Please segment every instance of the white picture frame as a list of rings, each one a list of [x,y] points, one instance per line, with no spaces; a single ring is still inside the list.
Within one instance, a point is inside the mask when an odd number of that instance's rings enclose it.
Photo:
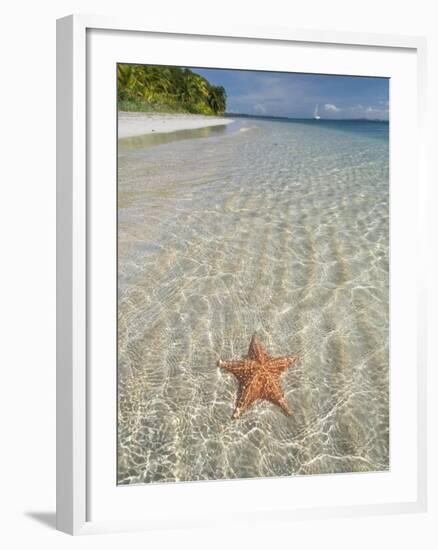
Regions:
[[[405,400],[412,426],[407,426],[412,461],[405,464],[412,478],[402,497],[391,491],[377,499],[341,501],[330,506],[317,498],[318,484],[325,484],[325,491],[332,482],[319,479],[313,485],[315,501],[289,503],[281,501],[275,510],[254,504],[247,507],[244,514],[234,514],[234,521],[256,521],[262,519],[309,518],[424,511],[426,507],[426,347],[425,227],[426,195],[424,128],[425,108],[425,39],[410,37],[264,28],[192,29],[162,26],[159,30],[135,21],[90,16],[70,16],[57,21],[57,528],[67,533],[76,534],[213,524],[218,521],[213,508],[203,515],[193,502],[201,496],[203,502],[231,498],[234,486],[249,502],[255,502],[256,495],[268,491],[278,491],[285,479],[262,480],[263,487],[255,480],[189,484],[175,490],[166,485],[155,485],[149,489],[156,505],[143,517],[120,513],[130,499],[128,491],[138,494],[144,487],[118,488],[123,504],[90,516],[96,502],[111,501],[114,495],[113,488],[104,488],[111,476],[96,481],[95,455],[112,439],[114,426],[105,427],[102,423],[115,421],[111,413],[105,421],[98,411],[110,406],[112,386],[103,384],[99,395],[94,391],[99,374],[99,360],[94,355],[94,341],[98,339],[90,313],[100,306],[93,298],[94,283],[90,268],[96,248],[90,240],[97,217],[110,218],[96,202],[90,183],[94,176],[94,132],[108,133],[91,114],[94,61],[92,55],[100,49],[117,57],[118,39],[129,34],[137,43],[143,37],[189,45],[191,40],[203,41],[204,49],[218,40],[232,53],[237,46],[258,44],[261,48],[294,45],[310,51],[312,47],[337,49],[338,53],[350,49],[363,52],[363,64],[371,56],[370,66],[376,67],[376,57],[397,52],[399,73],[403,73],[403,53],[412,61],[405,88],[411,90],[409,123],[414,133],[409,144],[415,146],[402,171],[411,175],[416,205],[400,199],[393,203],[391,216],[403,218],[409,206],[418,222],[405,249],[415,251],[415,261],[409,264],[400,276],[405,289],[394,283],[396,295],[392,295],[391,318],[396,321],[403,310],[397,296],[408,295],[408,308],[414,319],[410,325],[400,326],[398,341],[405,343],[411,333],[411,344],[405,360],[400,354],[391,357],[399,363],[414,358],[409,377],[400,386],[400,395],[392,394],[393,402]],[[397,134],[391,134],[392,154],[406,150],[406,144],[397,142]],[[127,45],[119,61],[148,62],[144,57],[126,58],[132,46]],[[116,456],[98,458],[102,472],[112,472],[102,462],[113,462]],[[398,158],[392,156],[391,172],[397,174]],[[102,150],[111,152],[114,142],[102,143]],[[177,510],[178,502],[188,503],[179,515]],[[104,37],[102,44],[93,38],[96,31]],[[101,445],[94,434],[104,432]],[[336,72],[327,60],[327,73]],[[402,391],[411,392],[408,404]],[[310,478],[303,478],[298,483],[310,484]],[[172,49],[167,47],[168,58],[172,60]],[[108,163],[114,172],[115,158]],[[220,521],[233,521],[230,514]],[[167,506],[170,497],[176,508]],[[111,280],[104,292],[111,292]],[[396,118],[391,130],[397,132]],[[398,245],[391,233],[392,246]],[[369,482],[364,476],[362,485]]]

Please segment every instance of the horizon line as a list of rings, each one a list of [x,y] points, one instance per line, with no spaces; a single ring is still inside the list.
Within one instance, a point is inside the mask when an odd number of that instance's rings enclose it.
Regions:
[[[256,118],[271,118],[283,120],[314,120],[319,122],[324,121],[359,121],[382,122],[389,122],[389,119],[379,118],[353,117],[355,118],[336,118],[332,117],[328,118],[322,118],[316,119],[312,116],[307,117],[303,117],[295,116],[291,117],[278,115],[262,115],[245,113],[229,112],[225,112],[224,116],[237,116]]]

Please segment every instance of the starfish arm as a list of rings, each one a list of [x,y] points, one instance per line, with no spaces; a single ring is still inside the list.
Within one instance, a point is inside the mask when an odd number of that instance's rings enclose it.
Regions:
[[[267,366],[270,372],[274,374],[280,374],[289,368],[293,364],[297,361],[298,357],[296,356],[287,356],[285,357],[281,357],[270,359]]]
[[[251,391],[250,387],[246,387],[241,393],[237,402],[236,408],[234,409],[233,418],[237,418],[258,398],[257,394]]]
[[[248,360],[240,360],[236,361],[227,361],[229,362],[221,361],[218,362],[218,366],[227,370],[236,376],[238,380],[244,382],[250,378],[253,373],[257,370],[257,365],[255,362]]]
[[[261,380],[257,375],[247,384],[243,384],[241,388],[239,397],[237,401],[236,407],[234,412],[232,418],[235,419],[239,418],[242,413],[256,400],[260,397],[260,393],[262,389],[262,385]]]
[[[268,382],[265,385],[263,393],[263,398],[264,398],[279,406],[288,416],[292,416],[292,411],[287,402],[282,391],[278,380],[274,378],[270,378]]]
[[[252,360],[259,361],[261,364],[268,360],[268,355],[264,347],[259,340],[256,335],[253,335],[249,348],[248,354],[248,358]]]

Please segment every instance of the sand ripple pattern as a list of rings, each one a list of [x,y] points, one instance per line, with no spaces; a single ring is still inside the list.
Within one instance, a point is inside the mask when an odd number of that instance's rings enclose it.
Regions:
[[[249,130],[171,142],[152,147],[120,145],[118,193],[119,210],[118,405],[118,484],[126,484],[387,470],[389,466],[388,265],[388,126],[376,123],[334,124],[246,121]],[[299,354],[299,362],[282,377],[285,395],[295,414],[289,418],[268,402],[257,402],[237,421],[231,420],[238,386],[233,376],[216,367],[217,359],[234,359],[246,354],[251,337],[256,331],[272,355]]]

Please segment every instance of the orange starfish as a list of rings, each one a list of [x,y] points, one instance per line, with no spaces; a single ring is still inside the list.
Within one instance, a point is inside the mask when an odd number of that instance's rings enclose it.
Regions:
[[[227,370],[234,374],[240,383],[239,394],[236,407],[231,418],[236,419],[257,399],[266,399],[277,405],[288,415],[292,415],[292,411],[286,401],[280,383],[280,375],[295,362],[299,358],[296,356],[288,356],[275,358],[269,357],[266,350],[255,335],[253,335],[249,348],[248,354],[246,359],[225,362],[220,360],[218,362],[218,366]]]

